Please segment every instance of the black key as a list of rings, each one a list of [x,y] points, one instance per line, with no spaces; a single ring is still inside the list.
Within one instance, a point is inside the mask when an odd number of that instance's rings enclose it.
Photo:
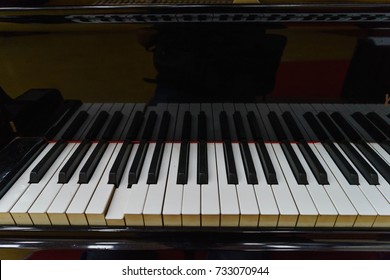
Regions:
[[[188,176],[188,168],[189,152],[190,144],[188,140],[184,140],[181,144],[179,158],[178,172],[177,179],[177,184],[187,184]]]
[[[198,115],[198,131],[197,129],[198,135],[198,140],[202,140],[207,141],[207,119],[206,115],[204,111],[201,111]]]
[[[363,154],[367,159],[382,175],[383,177],[388,176],[388,179],[390,179],[390,175],[383,175],[384,174],[389,174],[390,172],[388,164],[374,151],[372,149],[358,134],[354,128],[348,123],[340,113],[337,112],[332,114],[332,118],[337,122],[340,122],[340,126],[348,136],[355,144],[359,151],[363,153]],[[387,143],[385,141],[380,144]]]
[[[109,179],[108,184],[113,184],[117,187],[119,186],[125,167],[131,151],[133,147],[131,140],[125,140],[120,150],[110,171],[109,175]]]
[[[142,138],[142,140],[139,146],[129,172],[128,179],[128,187],[131,187],[131,185],[137,183],[141,172],[149,144],[148,142],[151,138],[157,118],[157,115],[155,111],[151,111],[149,114],[143,133]]]
[[[227,174],[227,178],[228,184],[238,184],[238,179],[235,164],[233,152],[230,139],[223,142],[224,152],[226,170]]]
[[[191,137],[191,121],[192,117],[190,112],[188,111],[186,111],[183,118],[182,135],[181,140],[187,140],[189,141]]]
[[[307,180],[307,176],[305,171],[294,151],[290,144],[286,141],[287,137],[280,121],[277,115],[273,110],[268,115],[271,124],[279,141],[284,141],[280,144],[284,153],[296,179],[299,184],[308,184]]]
[[[240,142],[240,151],[246,176],[247,182],[249,184],[256,184],[258,183],[257,176],[252,157],[249,148],[246,134],[244,130],[244,126],[240,112],[235,112],[233,115],[236,131],[238,138]]]
[[[226,112],[221,112],[219,116],[223,143],[224,153],[225,163],[227,175],[227,178],[228,184],[238,184],[238,178],[236,170],[234,157],[232,148],[230,132],[228,121],[227,117]]]
[[[111,119],[104,133],[103,134],[102,139],[107,141],[111,140],[123,117],[123,116],[122,112],[118,111],[116,111],[111,118]]]
[[[379,145],[389,154],[390,154],[390,141],[388,140],[384,140],[386,141],[382,141]]]
[[[255,112],[251,111],[249,113],[248,111],[247,117],[248,121],[252,134],[254,140],[258,141],[263,139],[261,131],[254,113]]]
[[[268,184],[278,184],[277,180],[276,173],[269,155],[265,145],[263,141],[262,135],[257,120],[253,111],[249,111],[247,115],[248,122],[254,139],[256,141],[255,145],[263,168],[266,179]]]
[[[146,140],[142,140],[139,146],[130,169],[128,179],[128,187],[131,187],[132,184],[136,184],[138,182],[139,178],[143,165],[146,154],[149,146],[147,141]]]
[[[331,114],[331,116],[332,118],[343,131],[352,142],[354,142],[358,141],[362,139],[361,137],[351,125],[342,115],[342,114],[338,112],[335,112]]]
[[[105,151],[108,145],[107,140],[110,140],[116,129],[120,121],[122,116],[122,112],[116,112],[111,119],[106,129],[103,134],[102,139],[98,144],[82,168],[79,175],[79,183],[88,183],[93,174]],[[67,183],[80,162],[87,152],[92,143],[84,143],[84,141],[78,148],[69,160],[61,171],[59,175],[59,182],[63,182]],[[102,127],[108,118],[109,114],[105,111],[101,111],[97,117],[87,134],[86,139],[87,140],[91,141],[96,139]]]
[[[42,178],[55,161],[65,148],[67,144],[64,140],[59,140],[42,159],[33,169],[30,174],[30,183],[38,183]]]
[[[80,111],[79,113],[66,130],[63,134],[61,138],[61,139],[66,140],[72,140],[72,139],[78,130],[86,120],[87,119],[89,114],[85,111]]]
[[[356,167],[366,179],[368,183],[372,185],[376,185],[379,183],[378,180],[378,175],[372,168],[365,160],[348,142],[344,141],[339,143],[340,148],[345,152],[349,159],[353,162]]]
[[[257,143],[256,141],[256,148],[263,168],[266,179],[268,184],[278,184],[276,173],[269,155],[265,145],[262,141],[258,141]]]
[[[327,185],[329,184],[326,171],[324,169],[320,162],[312,150],[306,142],[302,141],[298,143],[298,146],[305,159],[314,175],[318,183],[322,185]]]
[[[179,154],[178,172],[177,177],[177,184],[187,184],[188,178],[188,173],[189,153],[189,149],[190,145],[189,141],[191,136],[191,121],[192,117],[189,111],[186,111],[183,118],[182,133],[181,141],[182,141]]]
[[[72,155],[67,162],[60,171],[59,176],[58,183],[62,183],[63,184],[68,183],[70,179],[79,165],[83,158],[84,158],[92,143],[88,140],[83,140],[76,150]]]
[[[230,131],[230,130],[229,126],[226,112],[222,111],[219,116],[221,132],[223,141],[227,140],[231,140]]]
[[[106,111],[101,111],[98,115],[89,130],[85,138],[60,171],[58,181],[58,183],[68,183],[70,179],[73,175],[78,166],[86,154],[89,149],[91,145],[91,141],[96,139],[102,127],[107,119],[109,115]],[[106,131],[110,129],[110,123],[106,130]]]
[[[375,112],[371,112],[366,114],[366,117],[382,131],[387,137],[388,138],[390,138],[390,125],[380,116],[376,113]]]
[[[96,140],[98,134],[101,130],[102,127],[108,118],[109,114],[105,111],[101,111],[96,118],[94,122],[90,128],[85,138],[88,140]]]
[[[139,111],[137,111],[134,116],[132,123],[126,135],[125,139],[130,140],[135,140],[138,134],[142,124],[144,117],[144,116],[143,112]]]
[[[345,140],[345,138],[341,131],[339,129],[334,123],[330,117],[324,112],[321,112],[317,114],[317,116],[318,118],[324,126],[328,131],[330,135],[332,135],[335,141],[341,141]]]
[[[165,145],[163,141],[157,141],[153,155],[151,163],[148,174],[147,184],[157,184],[163,154]]]
[[[160,125],[160,129],[158,134],[158,138],[152,158],[151,164],[149,169],[147,183],[150,184],[156,184],[158,180],[159,173],[161,165],[162,158],[165,145],[164,140],[166,140],[168,130],[169,126],[170,116],[169,112],[165,111],[163,115],[162,120]]]
[[[318,183],[324,185],[329,184],[327,177],[327,174],[320,162],[304,139],[303,135],[300,130],[294,118],[290,112],[287,111],[282,114],[282,116],[294,139],[294,140],[298,141],[298,146],[305,159],[314,175]]]
[[[208,171],[207,148],[207,118],[205,112],[201,111],[198,115],[198,127],[197,131],[198,135],[198,143],[197,164],[198,162],[197,169],[197,184],[207,184],[208,182]]]
[[[125,139],[126,139],[121,148],[109,173],[109,179],[108,183],[113,184],[117,187],[119,186],[121,179],[129,157],[131,151],[133,147],[132,141],[135,140],[138,134],[144,118],[144,114],[140,111],[137,111],[134,116],[132,122],[128,131]]]
[[[252,158],[249,148],[248,143],[245,141],[240,143],[240,149],[241,155],[243,162],[246,176],[248,185],[249,184],[258,184],[257,175]]]
[[[79,179],[78,183],[82,184],[83,183],[88,183],[92,176],[98,164],[108,145],[108,142],[104,141],[100,141],[95,148],[83,167],[82,168],[79,175]]]
[[[334,144],[330,141],[325,141],[323,144],[325,148],[344,176],[349,183],[349,184],[354,185],[359,185],[359,181],[358,174],[344,157]]]
[[[359,124],[375,141],[379,143],[385,140],[386,140],[386,136],[371,123],[361,112],[356,112],[352,114],[352,116]]]
[[[157,119],[157,115],[155,111],[151,111],[149,114],[145,127],[143,132],[142,139],[143,140],[150,140],[153,133],[155,124]]]
[[[279,141],[282,141],[287,140],[287,137],[285,132],[276,113],[273,111],[272,111],[268,114],[268,118],[272,126]]]
[[[170,119],[170,113],[167,111],[166,110],[163,114],[163,116],[160,125],[160,129],[158,135],[158,140],[166,140],[167,135],[169,127]]]
[[[292,136],[295,141],[299,141],[304,140],[303,134],[301,132],[294,118],[290,112],[287,111],[282,114],[282,116],[283,118],[292,135]]]
[[[303,115],[309,125],[314,132],[316,134],[320,141],[324,141],[329,140],[329,137],[322,127],[313,114],[314,113],[308,112],[307,112]]]
[[[208,182],[208,170],[207,151],[207,144],[204,140],[200,140],[198,143],[198,149],[197,160],[198,164],[197,169],[198,170],[197,175],[197,184],[207,184]]]
[[[247,136],[245,132],[245,130],[242,119],[241,114],[240,112],[236,111],[233,115],[234,122],[236,131],[237,137],[239,141],[247,140]]]
[[[358,147],[358,148],[368,160],[384,178],[389,184],[390,182],[390,167],[387,162],[384,161],[376,152],[371,149],[367,143],[363,141],[360,141],[354,144]]]
[[[283,151],[286,157],[290,167],[293,172],[295,178],[299,185],[300,184],[304,184],[304,185],[308,184],[307,177],[307,175],[295,152],[290,144],[286,142],[282,142],[281,145]]]

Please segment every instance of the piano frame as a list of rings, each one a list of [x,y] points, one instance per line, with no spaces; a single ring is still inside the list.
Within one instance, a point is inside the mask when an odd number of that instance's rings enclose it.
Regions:
[[[381,27],[390,26],[390,2],[382,1],[375,3],[361,1],[357,2],[346,1],[341,3],[330,1],[326,3],[305,2],[297,3],[285,1],[285,3],[233,4],[189,4],[175,3],[165,4],[155,3],[116,5],[85,4],[81,5],[74,4],[64,5],[61,0],[52,0],[47,5],[34,4],[17,6],[10,4],[0,5],[0,22],[29,24],[33,23],[48,24],[79,23],[107,23],[112,24],[133,23],[188,23],[211,22],[223,23],[248,22],[272,24],[290,23],[307,24],[315,24],[334,23],[346,25],[359,24],[359,26]]]
[[[246,228],[204,228],[138,227],[44,227],[0,226],[0,248],[37,249],[93,249],[116,250],[167,250],[171,249],[190,250],[231,250],[254,251],[351,251],[390,252],[390,231],[386,229],[359,229],[355,230],[347,229],[272,229]]]

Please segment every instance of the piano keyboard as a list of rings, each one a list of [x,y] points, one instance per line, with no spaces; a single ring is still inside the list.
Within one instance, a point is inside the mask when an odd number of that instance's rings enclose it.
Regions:
[[[310,228],[314,227],[365,228],[390,226],[390,108],[383,105],[295,104],[162,104],[147,107],[142,104],[83,104],[69,120],[36,156],[15,181],[2,191],[0,202],[0,225],[99,226],[249,227]]]

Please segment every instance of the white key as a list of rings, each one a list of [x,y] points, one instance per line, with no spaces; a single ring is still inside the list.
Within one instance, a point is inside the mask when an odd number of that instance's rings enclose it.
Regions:
[[[367,160],[367,161],[371,166],[378,174],[379,185],[377,185],[377,187],[382,193],[389,202],[390,202],[390,185],[384,178],[379,171],[377,171],[375,167]],[[371,143],[368,145],[371,145],[377,151],[379,155],[381,155],[384,160],[388,163],[390,164],[390,156],[387,152],[383,150],[383,152],[379,149],[383,149],[376,143]]]
[[[39,183],[30,184],[29,186],[17,202],[10,211],[13,218],[16,224],[21,225],[34,225],[28,214],[28,211],[37,198],[58,168],[69,152],[70,152],[71,146],[67,145],[63,151],[55,161],[51,167],[50,167],[42,178]],[[49,146],[54,146],[54,144],[50,143]]]
[[[143,211],[143,217],[145,226],[163,226],[162,212],[164,200],[164,196],[166,188],[168,175],[170,171],[170,164],[172,148],[172,143],[165,143],[165,145],[158,179],[157,184],[150,184],[148,190]]]
[[[75,144],[70,143],[66,146],[71,150],[66,156],[62,163],[56,171],[50,180],[34,203],[28,211],[31,219],[35,225],[52,225],[46,212],[55,198],[61,188],[62,188],[63,184],[58,182],[58,176],[60,171],[69,159],[75,150]]]
[[[299,212],[283,174],[274,150],[273,144],[269,143],[265,144],[272,163],[274,167],[278,183],[278,184],[271,185],[279,210],[280,214],[278,222],[278,227],[295,227],[298,220]]]
[[[223,147],[223,143],[215,143],[216,151],[216,158],[218,175],[218,179],[220,195],[221,219],[221,227],[235,227],[239,226],[239,222],[240,212],[237,194],[236,185],[232,184],[228,184],[227,177]]]
[[[180,147],[181,144],[177,143],[174,143],[172,149],[171,163],[170,165],[165,196],[163,210],[163,218],[164,226],[182,226],[181,212],[183,191],[183,185],[177,183],[178,165],[179,161]]]
[[[346,216],[343,223],[339,223],[340,216],[338,219],[335,226],[352,227],[371,227],[375,220],[377,215],[376,211],[372,207],[361,191],[358,186],[349,184],[337,166],[325,150],[326,149],[319,144],[315,144],[317,148],[326,162],[329,168],[337,179],[340,185],[356,210],[358,217],[349,216],[351,217]],[[360,181],[363,178],[359,178]],[[337,147],[337,144],[334,145]],[[357,219],[354,221],[352,220]]]
[[[389,202],[390,204],[390,185],[383,177],[379,172],[378,175],[379,185],[376,186],[378,189],[386,199],[388,203]],[[389,227],[389,221],[388,216],[379,216],[375,221],[373,227]]]
[[[389,203],[390,199],[390,195],[388,183],[386,181],[370,162],[366,159],[369,165],[377,172],[378,176],[379,185],[374,186],[368,184],[368,183],[358,170],[357,171],[361,179],[360,182],[360,188],[372,205],[378,214],[378,216],[374,223],[373,227],[390,227],[390,205]],[[363,154],[358,151],[364,159],[365,158]],[[352,163],[348,158],[348,160],[352,165]],[[352,143],[351,145],[355,147]],[[383,184],[386,182],[388,184]]]
[[[377,143],[368,143],[368,145],[370,145],[374,151],[376,151],[378,155],[382,157],[384,160],[385,161],[390,165],[390,154],[386,151]]]
[[[212,226],[220,226],[220,202],[218,184],[217,170],[215,154],[215,145],[212,143],[207,143],[208,170],[208,184],[201,185],[201,223],[203,227]]]
[[[87,152],[67,184],[64,184],[59,192],[51,204],[47,212],[52,225],[69,225],[68,219],[66,215],[66,211],[70,204],[79,187],[78,180],[79,176],[78,175],[94,149],[90,148]],[[81,143],[76,143],[74,150],[75,151]]]
[[[199,184],[197,184],[197,143],[190,143],[188,173],[188,178],[187,183],[183,187],[182,215],[182,226],[200,226],[201,224],[200,212],[201,202],[201,188]]]
[[[336,167],[333,161],[321,143],[309,144],[314,153],[322,165],[328,176],[329,185],[322,185],[332,201],[338,213],[338,216],[335,223],[334,227],[352,227],[356,219],[358,214],[356,210],[353,206],[351,202],[337,180],[335,176],[343,176],[338,171],[337,175],[333,174],[332,171],[334,171]]]
[[[116,144],[111,142],[109,145],[114,147],[114,151],[107,166],[101,179],[89,203],[85,212],[89,225],[100,226],[105,226],[106,224],[105,216],[111,200],[113,194],[115,190],[115,185],[108,183],[109,179],[109,175],[110,171],[121,148],[123,143]]]
[[[325,190],[323,185],[319,185],[315,177],[307,163],[305,159],[297,145],[293,144],[292,147],[306,172],[308,184],[307,183],[306,187],[315,205],[318,212],[318,216],[317,221],[315,227],[333,227],[336,221],[338,214],[330,198]],[[313,150],[313,144],[308,144]]]
[[[67,210],[66,209],[66,214],[71,225],[89,225],[85,215],[85,211],[94,192],[101,178],[114,150],[113,146],[108,145],[89,182],[85,184],[80,185],[77,192],[73,198]],[[91,147],[93,150],[97,144],[94,143]]]
[[[130,187],[129,195],[126,202],[125,215],[125,221],[127,226],[144,226],[144,223],[142,214],[146,197],[148,190],[147,177],[148,179],[148,173],[156,143],[150,143],[147,151],[139,178],[138,182]]]
[[[258,204],[259,212],[260,216],[258,226],[261,227],[276,227],[278,223],[279,215],[280,214],[275,199],[271,185],[268,184],[261,164],[259,156],[257,152],[255,144],[251,143],[250,142],[249,147],[252,157],[257,174],[258,184],[255,184],[254,187]]]
[[[274,150],[279,162],[280,166],[285,177],[289,188],[293,197],[299,213],[298,221],[297,222],[296,227],[314,227],[317,219],[318,213],[314,204],[307,190],[305,185],[298,185],[290,166],[284,154],[280,144],[273,144]],[[296,146],[296,144],[291,144],[291,146]]]
[[[108,226],[125,226],[124,215],[127,203],[128,198],[131,190],[128,186],[128,176],[132,162],[133,162],[136,152],[138,149],[139,144],[134,144],[125,168],[123,174],[121,181],[119,185],[115,190],[110,204],[105,218]]]
[[[253,185],[247,183],[247,180],[243,163],[240,150],[239,144],[233,142],[232,147],[235,160],[238,179],[238,185],[236,185],[237,193],[238,200],[240,209],[240,226],[243,227],[249,226],[250,227],[257,227],[259,220],[259,210],[257,201],[256,196]]]
[[[5,225],[16,225],[12,217],[10,212],[12,208],[23,194],[30,184],[29,183],[30,174],[33,169],[42,159],[50,150],[54,144],[50,144],[45,147],[37,157],[29,166],[17,180],[4,196],[0,199],[0,224]]]

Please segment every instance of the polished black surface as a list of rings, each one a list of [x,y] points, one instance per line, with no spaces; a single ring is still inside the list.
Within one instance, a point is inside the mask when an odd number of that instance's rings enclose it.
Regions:
[[[14,92],[19,92],[21,87],[54,86],[81,99],[105,102],[119,92],[123,92],[120,102],[146,102],[150,105],[167,102],[200,102],[213,103],[251,103],[276,100],[290,104],[303,101],[309,107],[312,99],[319,104],[328,98],[337,103],[348,101],[371,103],[383,103],[389,90],[387,86],[389,33],[386,29],[390,24],[390,3],[263,3],[250,5],[216,4],[163,4],[156,2],[145,4],[110,5],[85,3],[81,6],[73,0],[61,6],[55,1],[8,1],[0,4],[1,43],[17,51],[10,64],[3,61],[0,84]],[[72,248],[124,250],[176,249],[245,250],[390,251],[390,239],[389,228],[378,229],[368,228],[329,229],[317,228],[168,228],[118,227],[0,226],[0,245],[4,248]],[[356,158],[364,157],[389,183],[389,166],[382,156],[377,154],[361,133],[347,123],[337,112],[330,115],[333,120],[316,113],[306,118],[299,115],[294,123],[292,115],[283,115],[283,126],[276,124],[276,133],[279,139],[261,132],[271,131],[272,127],[258,119],[258,115],[242,113],[243,122],[251,129],[246,132],[240,122],[233,130],[230,114],[226,120],[219,120],[219,112],[231,105],[218,105],[219,111],[207,113],[207,120],[201,115],[192,114],[192,119],[198,119],[198,137],[191,131],[191,136],[184,139],[183,150],[184,166],[188,166],[188,149],[190,141],[198,141],[198,184],[207,184],[207,142],[223,142],[229,181],[236,184],[232,142],[239,141],[248,183],[256,183],[255,176],[266,176],[267,184],[277,184],[276,174],[265,145],[277,141],[285,141],[283,147],[292,167],[299,165],[289,142],[298,140],[298,146],[320,184],[327,184],[326,173],[313,155],[307,141],[317,141],[307,136],[314,132],[303,129],[300,134],[297,128],[307,120],[333,159],[351,184],[359,184],[357,174],[332,141],[346,141],[334,128],[338,126],[352,144],[340,144]],[[157,142],[152,164],[152,184],[157,178],[164,142],[157,134],[165,128],[143,126],[143,115],[139,113],[125,138],[117,139],[122,145],[109,179],[118,187],[133,145],[140,143],[130,181],[136,182],[150,140]],[[388,138],[388,111],[378,109],[377,116],[362,107],[362,114]],[[254,140],[264,172],[254,172],[246,142]],[[39,57],[33,71],[16,65],[17,57],[30,62],[27,53],[33,58]],[[358,165],[373,185],[377,182],[368,166]],[[366,43],[374,48],[362,52],[368,61],[361,58],[361,49]],[[363,96],[351,95],[351,88],[363,92]],[[386,142],[381,135],[381,144],[384,150],[389,151]],[[328,135],[323,128],[330,125],[334,134]],[[63,140],[71,141],[84,139],[73,139],[71,131]],[[48,49],[41,58],[39,52],[45,44]],[[377,139],[378,134],[370,125],[369,132]],[[25,38],[38,38],[33,45]],[[57,131],[63,121],[57,120]],[[363,67],[376,75],[364,72]],[[60,78],[56,77],[57,71],[62,73]],[[237,137],[227,134],[235,131]],[[217,121],[211,120],[214,112]],[[299,180],[299,168],[295,169]],[[72,32],[81,27],[80,32]]]
[[[314,228],[294,230],[288,229],[263,229],[241,228],[237,229],[219,228],[163,228],[155,227],[143,228],[121,227],[110,228],[94,227],[90,228],[76,227],[59,227],[55,228],[41,227],[8,227],[2,226],[0,230],[0,243],[2,247],[41,249],[67,249],[76,247],[80,249],[131,250],[148,250],[171,249],[198,250],[196,249],[221,250],[282,251],[381,251],[385,252],[390,251],[390,235],[388,229],[379,230],[371,229],[350,230],[346,229],[324,229]]]
[[[38,153],[46,144],[44,140],[40,138],[17,138],[10,143],[7,147],[0,151],[0,199],[7,192],[12,185],[25,169],[32,161]]]

